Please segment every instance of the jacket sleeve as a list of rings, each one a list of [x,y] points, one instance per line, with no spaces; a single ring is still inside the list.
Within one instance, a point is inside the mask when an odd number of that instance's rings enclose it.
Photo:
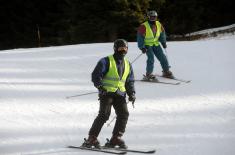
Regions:
[[[166,46],[166,33],[163,26],[161,24],[161,34],[160,32],[159,42],[164,46]]]
[[[108,71],[108,67],[109,63],[108,62],[108,58],[106,57],[104,58],[103,58],[100,60],[99,61],[96,66],[92,73],[92,81],[94,85],[96,88],[101,85],[102,85],[102,82],[101,82],[104,76]]]
[[[130,72],[127,78],[125,86],[128,97],[129,96],[134,93],[135,93],[135,91],[134,82],[135,82],[133,69],[130,63]]]
[[[138,28],[137,35],[137,40],[138,48],[141,49],[145,47],[144,42],[144,41],[146,30],[145,26],[143,24],[139,26],[141,27]]]

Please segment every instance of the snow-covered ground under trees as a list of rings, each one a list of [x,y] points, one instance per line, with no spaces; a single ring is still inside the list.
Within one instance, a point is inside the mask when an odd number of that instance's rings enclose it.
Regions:
[[[87,151],[64,148],[69,145],[79,145],[83,142],[93,121],[97,114],[99,105],[96,94],[66,99],[67,96],[92,92],[96,91],[91,81],[91,72],[100,58],[113,53],[113,43],[101,43],[97,44],[86,44],[56,47],[21,49],[0,51],[0,155],[51,155],[102,154]],[[192,80],[191,84],[182,83],[176,86],[172,85],[155,84],[136,82],[137,99],[134,110],[129,103],[130,116],[124,138],[129,148],[156,148],[156,155],[235,155],[235,149],[235,56],[235,36],[198,41],[178,42],[168,42],[167,52],[172,70],[176,77]],[[141,79],[146,67],[146,56],[142,55],[133,65],[136,79]],[[102,144],[110,137],[114,123],[109,127],[105,124],[99,138]],[[129,43],[129,51],[127,55],[130,61],[134,60],[140,53],[135,43]],[[155,62],[155,73],[161,74],[161,68],[158,61]],[[113,110],[109,120],[111,120],[115,115]],[[158,79],[164,81],[173,82],[172,80]]]

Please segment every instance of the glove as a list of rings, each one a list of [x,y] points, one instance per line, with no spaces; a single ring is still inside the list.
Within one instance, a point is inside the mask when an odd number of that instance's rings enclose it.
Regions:
[[[97,88],[99,92],[99,97],[101,97],[107,95],[107,92],[105,88],[101,85],[97,87]]]
[[[147,49],[146,48],[142,48],[141,50],[144,55],[147,51]]]
[[[136,99],[135,94],[133,92],[130,96],[129,94],[129,99],[128,100],[132,102],[133,106]]]
[[[167,48],[167,44],[166,43],[162,43],[163,48],[166,49]]]

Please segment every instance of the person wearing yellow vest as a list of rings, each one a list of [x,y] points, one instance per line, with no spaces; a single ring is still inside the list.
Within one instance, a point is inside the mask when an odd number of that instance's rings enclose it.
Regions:
[[[163,48],[167,49],[166,40],[166,36],[165,31],[162,25],[158,20],[157,22],[157,12],[153,10],[147,13],[148,19],[148,20],[141,24],[138,29],[137,34],[137,39],[138,47],[142,52],[143,53],[147,55],[147,60],[146,75],[147,79],[154,79],[157,77],[153,74],[154,64],[154,54],[160,62],[161,66],[163,70],[163,77],[171,78],[175,78],[174,77],[172,73],[169,69],[170,67],[168,62],[167,57],[164,53],[162,47],[161,49],[160,43],[162,44]]]
[[[134,79],[134,75],[132,67],[129,61],[124,57],[127,53],[128,49],[128,44],[126,40],[122,39],[117,39],[114,43],[114,54],[103,58],[98,62],[92,74],[92,81],[94,85],[99,91],[99,98],[100,104],[98,116],[95,119],[89,131],[89,136],[81,146],[88,147],[93,147],[100,148],[100,144],[97,138],[104,124],[109,118],[111,111],[112,105],[115,110],[116,115],[117,115],[115,124],[110,141],[105,144],[108,147],[113,147],[117,146],[121,148],[128,148],[124,141],[121,137],[124,134],[129,114],[126,99],[126,95],[129,95],[129,100],[134,104],[136,98],[135,96]]]

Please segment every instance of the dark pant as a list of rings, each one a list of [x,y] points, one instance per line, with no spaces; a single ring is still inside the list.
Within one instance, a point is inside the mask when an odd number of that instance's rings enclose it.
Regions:
[[[111,107],[113,106],[115,110],[116,116],[117,114],[116,121],[113,131],[113,135],[118,135],[122,136],[122,135],[125,131],[126,126],[129,114],[125,97],[114,94],[109,94],[111,95],[108,95],[100,97],[100,107],[98,115],[94,121],[91,128],[89,132],[89,135],[95,135],[97,138],[104,124],[109,118],[111,111]]]

